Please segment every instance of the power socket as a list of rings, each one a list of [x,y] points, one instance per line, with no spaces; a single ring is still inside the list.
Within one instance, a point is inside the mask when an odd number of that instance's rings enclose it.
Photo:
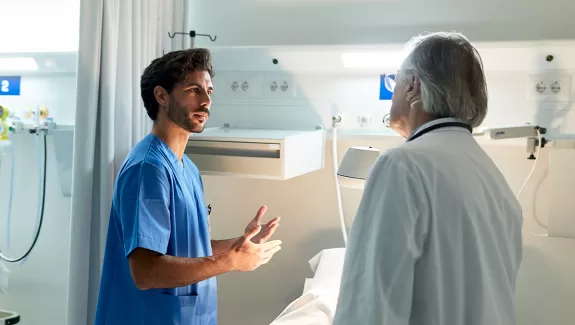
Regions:
[[[213,97],[215,99],[256,99],[264,97],[263,82],[263,77],[255,75],[233,74],[226,74],[214,79],[214,86],[215,90]]]
[[[559,94],[562,90],[562,83],[559,81],[555,81],[553,82],[552,82],[550,87],[550,91],[555,94]]]
[[[264,92],[265,90],[265,97],[269,99],[293,99],[297,97],[295,81],[294,78],[286,76],[282,77],[270,77],[266,78],[264,83],[265,85]]]
[[[527,99],[532,101],[553,102],[567,102],[571,100],[571,91],[572,77],[570,74],[554,73],[548,73],[546,74],[529,76],[527,83]]]
[[[545,81],[537,81],[535,85],[535,91],[540,94],[544,94],[547,90],[547,83],[546,85]]]

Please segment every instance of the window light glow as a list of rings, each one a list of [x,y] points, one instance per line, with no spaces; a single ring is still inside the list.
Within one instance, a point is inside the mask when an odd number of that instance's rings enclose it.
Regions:
[[[391,68],[398,69],[404,60],[407,55],[403,52],[368,52],[364,53],[343,53],[342,58],[343,66],[346,68]]]
[[[82,1],[74,0],[19,0],[15,1],[5,0],[0,0],[0,53],[45,53],[78,51],[80,26],[80,6]]]

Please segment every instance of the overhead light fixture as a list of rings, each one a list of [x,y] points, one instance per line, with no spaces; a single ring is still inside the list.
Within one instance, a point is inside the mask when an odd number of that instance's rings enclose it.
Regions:
[[[3,57],[5,58],[0,57],[0,71],[27,71],[38,70],[38,66],[36,60],[32,58],[13,58]]]
[[[343,53],[342,58],[343,66],[346,68],[383,68],[398,69],[407,55],[402,51],[400,52],[375,52],[353,53]]]

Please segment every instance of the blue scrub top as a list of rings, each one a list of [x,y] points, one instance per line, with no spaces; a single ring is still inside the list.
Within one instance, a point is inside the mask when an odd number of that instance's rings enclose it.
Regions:
[[[208,221],[208,210],[204,201],[203,186],[199,171],[189,158],[185,156],[181,162],[165,143],[153,134],[149,134],[131,150],[120,170],[115,185],[111,210],[95,323],[97,325],[156,325],[160,324],[217,325],[217,290],[215,277],[192,285],[176,288],[141,290],[137,289],[132,279],[128,259],[129,254],[138,247],[177,257],[198,258],[212,255]]]

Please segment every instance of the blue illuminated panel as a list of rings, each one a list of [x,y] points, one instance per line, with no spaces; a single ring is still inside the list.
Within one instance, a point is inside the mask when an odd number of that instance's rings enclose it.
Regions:
[[[0,96],[4,95],[9,96],[18,96],[20,95],[21,87],[21,77],[19,76],[0,76]]]

